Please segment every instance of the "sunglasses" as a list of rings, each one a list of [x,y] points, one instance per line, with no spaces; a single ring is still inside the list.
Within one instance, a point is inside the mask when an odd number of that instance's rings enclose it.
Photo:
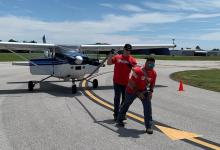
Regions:
[[[131,52],[131,49],[124,49],[127,51]]]

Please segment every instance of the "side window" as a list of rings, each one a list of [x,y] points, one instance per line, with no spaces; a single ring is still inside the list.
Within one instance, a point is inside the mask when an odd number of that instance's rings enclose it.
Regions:
[[[61,60],[66,60],[66,56],[62,55],[64,54],[56,53],[55,56],[56,59]]]

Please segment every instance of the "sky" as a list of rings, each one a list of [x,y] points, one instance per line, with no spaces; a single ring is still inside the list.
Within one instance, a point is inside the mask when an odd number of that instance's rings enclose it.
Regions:
[[[19,41],[29,41],[34,40],[38,42],[42,42],[42,36],[45,34],[48,43],[63,44],[90,44],[99,42],[103,43],[118,44],[130,43],[141,44],[171,44],[174,38],[177,45],[177,49],[189,47],[195,47],[198,45],[203,49],[210,50],[214,48],[220,48],[220,0],[198,0],[194,1],[190,0],[138,0],[113,0],[109,1],[105,0],[47,0],[43,1],[31,0],[0,0],[0,40],[7,41],[12,38]]]

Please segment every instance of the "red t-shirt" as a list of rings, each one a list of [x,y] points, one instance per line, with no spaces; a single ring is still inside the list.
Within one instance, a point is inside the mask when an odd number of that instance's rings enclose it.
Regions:
[[[115,64],[114,69],[114,74],[113,79],[114,83],[121,84],[119,85],[124,85],[126,86],[128,82],[129,76],[131,69],[128,65],[129,63],[133,65],[136,65],[137,63],[135,58],[130,55],[128,56],[126,56],[118,54],[113,57],[112,58],[112,63]]]
[[[137,88],[138,91],[142,91],[146,90],[147,83],[148,84],[150,84],[150,87],[154,87],[156,80],[157,75],[155,70],[154,69],[150,70],[147,70],[147,71],[145,74],[141,67],[136,67],[132,70],[134,71],[130,79],[128,80],[131,80],[136,84]],[[128,85],[126,89],[127,92],[130,93],[134,93],[135,91]]]

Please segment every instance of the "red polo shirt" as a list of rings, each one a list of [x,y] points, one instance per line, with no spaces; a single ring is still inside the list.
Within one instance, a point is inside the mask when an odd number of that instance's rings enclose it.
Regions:
[[[113,57],[112,58],[112,63],[115,64],[114,69],[114,74],[113,79],[114,83],[121,84],[119,85],[124,85],[126,86],[128,82],[130,71],[131,73],[131,69],[128,65],[129,63],[133,65],[136,65],[137,63],[135,58],[130,55],[128,56],[126,56],[118,54]]]
[[[154,69],[150,70],[147,70],[145,74],[141,67],[135,67],[133,70],[134,72],[129,80],[131,80],[136,84],[137,88],[138,91],[142,91],[146,90],[147,83],[148,85],[149,83],[151,87],[154,87],[156,80],[157,75],[155,70]],[[126,91],[129,93],[134,93],[135,91],[128,86],[127,85]]]

